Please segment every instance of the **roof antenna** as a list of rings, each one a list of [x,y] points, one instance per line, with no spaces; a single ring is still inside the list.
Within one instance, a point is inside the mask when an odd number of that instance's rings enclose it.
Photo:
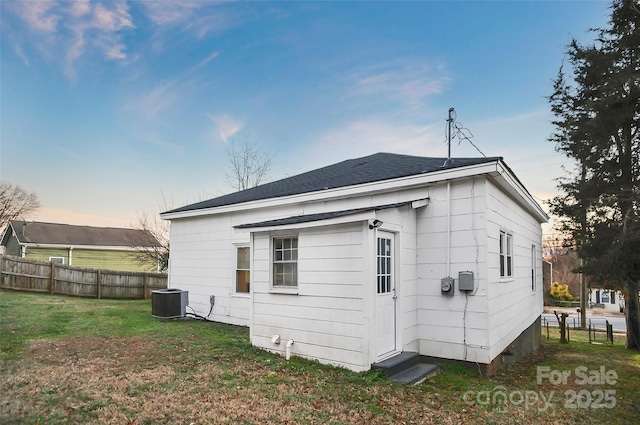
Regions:
[[[448,119],[446,120],[448,124],[447,142],[448,146],[448,154],[447,159],[444,163],[443,166],[448,166],[452,164],[453,162],[451,158],[451,129],[453,122],[453,117],[452,115],[454,111],[454,107],[450,107],[448,111]]]

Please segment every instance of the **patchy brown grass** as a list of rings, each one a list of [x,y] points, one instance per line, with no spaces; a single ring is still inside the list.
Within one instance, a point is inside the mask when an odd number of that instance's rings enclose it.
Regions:
[[[559,345],[556,338],[546,342],[540,352],[508,367],[492,378],[481,377],[473,370],[445,365],[441,371],[417,386],[399,386],[372,372],[358,374],[294,357],[290,361],[254,348],[248,343],[247,329],[193,320],[161,321],[150,317],[148,304],[131,305],[105,301],[88,308],[85,300],[79,300],[81,314],[92,315],[86,320],[67,318],[68,327],[55,329],[55,337],[38,338],[36,322],[27,325],[30,332],[26,348],[11,352],[20,355],[3,362],[0,368],[0,424],[212,424],[452,424],[469,423],[492,424],[617,424],[640,423],[640,395],[638,391],[640,356],[624,349],[618,340],[614,346],[587,345],[578,334],[570,345]],[[553,369],[570,370],[581,364],[595,371],[602,364],[617,371],[620,381],[614,386],[579,386],[572,377],[566,385],[536,384],[536,367],[545,364]],[[615,389],[616,405],[614,409],[566,408],[564,391]],[[493,397],[498,392],[554,392],[553,405],[514,403],[478,403],[477,395],[483,392]],[[122,327],[130,330],[109,333],[102,325],[108,318],[122,320]],[[10,332],[21,332],[19,327],[3,323]],[[94,332],[86,331],[87,320],[93,320]],[[22,300],[11,308],[25,308]],[[52,308],[57,317],[62,317],[58,308]]]
[[[271,363],[283,362],[278,358],[240,359],[236,362],[199,361],[187,344],[167,350],[166,341],[138,338],[87,338],[48,339],[32,341],[26,358],[13,364],[2,380],[3,423],[21,423],[26,417],[33,423],[102,423],[106,424],[185,423],[205,424],[210,423],[373,423],[423,423],[427,422],[456,423],[455,419],[415,402],[408,409],[400,408],[404,402],[400,388],[385,395],[385,384],[369,386],[364,393],[359,389],[352,396],[348,392],[339,395],[324,387],[332,382],[318,383],[319,375],[310,376],[291,370],[274,370]],[[332,374],[330,368],[325,368],[329,379]],[[341,375],[346,371],[336,370]]]

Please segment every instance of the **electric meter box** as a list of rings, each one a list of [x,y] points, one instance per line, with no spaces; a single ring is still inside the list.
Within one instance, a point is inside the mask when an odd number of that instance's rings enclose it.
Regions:
[[[460,271],[458,275],[458,289],[461,291],[474,291],[475,289],[473,272],[469,271]]]
[[[450,277],[446,277],[441,279],[441,294],[449,296],[453,295],[454,291],[454,285],[455,279],[454,279]]]

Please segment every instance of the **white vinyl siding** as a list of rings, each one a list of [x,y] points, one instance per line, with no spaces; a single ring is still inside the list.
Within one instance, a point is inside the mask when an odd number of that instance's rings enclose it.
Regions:
[[[490,260],[488,264],[489,284],[488,310],[489,314],[489,345],[492,359],[503,351],[522,332],[538,319],[543,310],[542,291],[537,291],[532,294],[531,285],[531,246],[535,244],[538,251],[541,244],[541,230],[540,223],[523,209],[514,199],[506,195],[497,185],[487,184],[487,212]],[[512,239],[512,278],[500,277],[499,264],[499,235],[501,230],[514,235]],[[541,287],[541,262],[536,262],[535,278],[537,287]]]
[[[365,296],[366,271],[364,254],[366,250],[362,222],[301,230],[297,237],[298,247],[298,286],[294,296],[282,289],[275,290],[270,283],[272,273],[273,237],[267,232],[255,233],[253,239],[253,276],[252,280],[253,316],[251,338],[253,345],[274,351],[283,352],[287,340],[292,339],[296,342],[292,348],[292,354],[316,359],[323,363],[341,364],[355,370],[369,370],[368,358],[364,357],[366,329],[364,319],[366,309]],[[282,342],[278,345],[270,343],[274,334],[280,335]],[[371,275],[370,289],[375,287],[375,275]],[[375,260],[372,254],[370,265]]]
[[[430,203],[427,207],[416,210],[417,236],[417,312],[419,347],[420,354],[428,356],[489,363],[489,316],[487,310],[487,250],[486,193],[487,181],[483,177],[451,183],[449,200],[446,184],[435,185],[429,188]],[[458,271],[470,271],[474,273],[476,289],[473,294],[465,295],[456,290],[452,297],[443,296],[440,291],[440,280],[449,275],[457,279]],[[450,233],[447,232],[447,215],[450,211]],[[451,253],[447,257],[447,245]]]

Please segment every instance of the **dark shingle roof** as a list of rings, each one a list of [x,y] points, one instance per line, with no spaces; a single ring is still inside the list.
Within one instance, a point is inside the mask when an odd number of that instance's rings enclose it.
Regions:
[[[126,247],[139,246],[150,247],[159,245],[156,239],[148,232],[141,230],[122,228],[80,226],[54,223],[34,222],[28,222],[15,220],[10,223],[20,243],[90,246],[119,246]]]
[[[241,191],[174,209],[165,213],[176,213],[236,204],[253,201],[307,193],[368,183],[387,180],[472,165],[498,161],[501,157],[479,158],[454,158],[451,165],[443,167],[446,158],[421,157],[387,153],[378,153],[369,156],[345,161],[301,174]]]
[[[235,226],[237,228],[249,228],[266,227],[287,225],[292,224],[305,223],[352,215],[363,212],[393,208],[404,206],[410,204],[410,202],[404,202],[400,203],[390,204],[385,205],[365,207],[361,208],[312,214],[295,216],[253,223],[244,224]]]

